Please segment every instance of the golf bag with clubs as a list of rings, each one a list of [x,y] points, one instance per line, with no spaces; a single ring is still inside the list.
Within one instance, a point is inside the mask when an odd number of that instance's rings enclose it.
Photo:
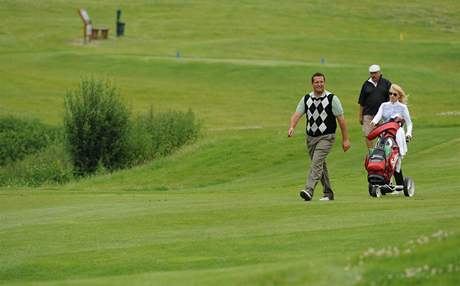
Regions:
[[[404,178],[404,185],[399,185],[393,184],[391,181],[397,165],[400,159],[399,152],[399,148],[396,142],[396,135],[401,123],[390,121],[379,126],[369,133],[367,137],[370,141],[378,137],[375,148],[371,149],[366,156],[365,163],[365,167],[368,173],[368,190],[371,197],[380,197],[388,193],[400,193],[402,190],[405,196],[412,197],[415,193],[415,184],[411,177]]]

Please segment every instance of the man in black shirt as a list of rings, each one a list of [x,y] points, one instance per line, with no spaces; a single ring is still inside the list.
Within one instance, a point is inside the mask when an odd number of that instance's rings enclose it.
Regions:
[[[376,114],[381,104],[389,100],[389,91],[391,84],[391,82],[383,77],[381,74],[380,66],[374,64],[369,67],[370,78],[363,83],[360,94],[358,102],[360,106],[359,113],[359,122],[362,127],[363,132],[365,139],[366,144],[368,148],[372,148],[372,141],[367,140],[367,136],[372,129],[371,122],[373,118]]]

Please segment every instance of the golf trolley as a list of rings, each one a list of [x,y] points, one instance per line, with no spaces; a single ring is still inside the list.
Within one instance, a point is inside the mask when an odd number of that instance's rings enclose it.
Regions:
[[[399,159],[399,148],[396,142],[396,136],[397,130],[401,127],[400,123],[394,121],[390,121],[379,126],[369,133],[367,137],[370,141],[377,137],[378,137],[375,148],[371,149],[365,160],[365,167],[368,173],[368,190],[371,197],[380,197],[388,193],[398,194],[402,191],[406,197],[412,197],[415,193],[415,185],[413,179],[410,177],[404,177],[404,185],[396,185],[391,182],[394,173]]]

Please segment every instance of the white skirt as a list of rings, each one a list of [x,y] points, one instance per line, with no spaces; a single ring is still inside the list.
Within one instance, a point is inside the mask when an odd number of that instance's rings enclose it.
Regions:
[[[398,129],[396,135],[396,143],[397,143],[399,148],[399,152],[401,156],[401,160],[404,157],[408,150],[405,136],[405,132],[403,128],[402,127]]]

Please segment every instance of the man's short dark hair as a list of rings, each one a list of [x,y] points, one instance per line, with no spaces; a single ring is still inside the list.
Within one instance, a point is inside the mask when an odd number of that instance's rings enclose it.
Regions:
[[[313,83],[314,79],[314,77],[319,77],[319,76],[323,77],[324,81],[326,81],[325,75],[319,72],[316,72],[316,73],[312,75],[311,79],[311,83]]]

